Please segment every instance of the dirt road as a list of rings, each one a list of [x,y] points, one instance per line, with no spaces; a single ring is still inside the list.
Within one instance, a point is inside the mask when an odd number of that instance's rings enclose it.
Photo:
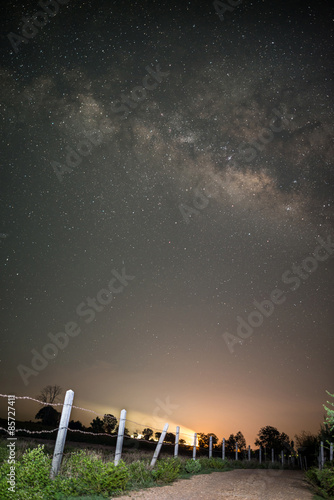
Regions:
[[[207,500],[212,500],[225,499],[232,500],[236,499],[241,500],[312,500],[313,496],[304,479],[303,471],[275,470],[246,470],[241,469],[227,472],[215,472],[208,475],[193,476],[190,480],[179,480],[170,485],[156,488],[151,488],[137,492],[132,492],[127,495],[120,497],[116,500],[140,499],[145,500],[196,500],[200,499]]]

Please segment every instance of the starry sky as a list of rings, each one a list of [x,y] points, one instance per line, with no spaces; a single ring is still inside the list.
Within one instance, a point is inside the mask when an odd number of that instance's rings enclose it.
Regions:
[[[2,10],[1,62],[0,66],[1,186],[0,262],[4,284],[1,305],[1,393],[35,397],[47,383],[75,391],[75,405],[118,416],[122,408],[128,409],[128,418],[159,429],[166,421],[184,431],[215,432],[220,439],[241,430],[251,447],[261,426],[272,425],[291,437],[302,430],[317,432],[323,419],[327,390],[333,393],[333,179],[333,14],[330,1],[275,1],[205,2],[63,1],[47,3],[10,1]],[[28,402],[19,407],[17,419],[34,418]],[[88,424],[91,418],[78,412],[73,416]]]

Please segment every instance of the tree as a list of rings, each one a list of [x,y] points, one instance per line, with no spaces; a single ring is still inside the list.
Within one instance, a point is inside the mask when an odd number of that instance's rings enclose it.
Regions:
[[[174,434],[171,432],[167,432],[165,436],[165,442],[167,443],[174,444],[175,442],[175,438],[176,438],[175,434]]]
[[[142,431],[143,437],[145,440],[149,440],[153,435],[153,430],[149,428],[146,428]]]
[[[61,387],[57,385],[48,385],[43,388],[37,398],[38,399],[43,402],[52,404],[56,402],[59,398],[59,396],[62,392],[63,391]]]
[[[160,432],[155,432],[155,437],[158,441],[159,440],[162,433]]]
[[[41,420],[41,421],[43,425],[47,425],[55,427],[58,426],[61,414],[51,406],[48,405],[41,408],[35,416],[36,421],[37,420]]]
[[[311,432],[302,431],[299,435],[295,435],[296,444],[298,453],[305,457],[306,457],[308,465],[309,465],[317,461],[319,450],[320,441],[319,436],[309,433]]]
[[[214,445],[218,443],[218,437],[213,433],[207,433],[209,434],[202,433],[198,433],[197,438],[198,436],[198,443],[199,447],[205,448],[209,448],[210,436],[212,436],[212,444]]]
[[[274,449],[275,452],[279,453],[282,449],[286,448],[290,450],[291,448],[289,437],[286,433],[280,433],[275,427],[269,426],[261,428],[258,434],[258,437],[255,442],[255,445],[258,446],[269,449],[269,450]]]
[[[181,445],[185,445],[186,443],[187,442],[183,439],[179,439],[179,444]]]
[[[315,435],[310,433],[311,432],[302,431],[299,435],[295,435],[295,438],[298,449],[304,448],[305,449],[309,449],[316,452],[318,450],[319,446],[319,440],[318,436]]]
[[[225,448],[227,452],[230,452],[235,451],[236,440],[234,435],[232,434],[231,433],[229,437],[225,442]]]
[[[235,440],[237,444],[238,442],[238,448],[240,451],[244,451],[246,448],[246,441],[241,431],[238,431],[236,435],[235,436]]]
[[[323,405],[327,413],[326,418],[323,425],[324,425],[324,439],[325,437],[327,443],[333,442],[334,434],[334,409],[327,407],[329,406]],[[334,406],[334,402],[327,401],[327,404],[332,406],[333,408]],[[326,391],[327,394],[333,398],[334,398],[334,394],[329,393],[331,392]]]
[[[90,428],[92,432],[97,433],[103,433],[104,431],[104,425],[103,420],[98,417],[94,418],[90,424]]]
[[[85,428],[83,424],[79,421],[77,421],[71,420],[68,425],[68,428],[74,430],[84,430]]]
[[[129,431],[125,426],[124,428],[124,436],[130,437],[130,435]],[[114,430],[114,432],[113,430],[114,434],[118,434],[119,426],[120,425],[117,425]]]
[[[114,431],[117,424],[117,418],[114,416],[110,414],[105,414],[103,418],[103,428],[106,433],[110,434]]]

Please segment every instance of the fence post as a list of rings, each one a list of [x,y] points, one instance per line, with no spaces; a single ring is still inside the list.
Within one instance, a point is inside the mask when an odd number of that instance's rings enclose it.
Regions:
[[[115,457],[114,461],[114,465],[117,466],[121,458],[122,449],[124,436],[125,425],[126,417],[126,413],[127,413],[125,409],[123,409],[122,411],[121,409],[120,421],[118,429],[118,433],[116,447]]]
[[[320,446],[320,458],[319,469],[322,470],[324,465],[324,450],[323,441],[321,441]]]
[[[271,458],[273,464],[274,462],[274,450],[272,447],[271,452]]]
[[[209,438],[209,458],[213,457],[212,456],[212,443],[213,437],[212,434]]]
[[[70,417],[72,405],[73,403],[74,393],[72,390],[68,390],[65,395],[64,402],[59,425],[54,451],[50,474],[50,479],[55,479],[59,471],[62,459],[65,443],[68,425]]]
[[[249,444],[248,451],[248,461],[252,460],[251,459],[251,451],[250,446]]]
[[[164,426],[162,433],[160,437],[150,465],[152,467],[154,466],[156,462],[162,446],[163,442],[165,438],[166,433],[168,429],[169,425],[167,422]]]
[[[177,426],[176,429],[175,445],[174,450],[174,457],[177,457],[178,455],[179,440],[179,436],[180,428],[181,427]]]
[[[225,460],[225,438],[223,438],[222,447],[222,460]]]
[[[330,443],[330,461],[334,460],[333,459],[333,443]]]
[[[235,454],[235,460],[238,460],[238,444],[236,441]]]
[[[261,465],[262,459],[262,454],[261,445],[259,448],[259,462]]]
[[[194,433],[194,437],[193,450],[193,454],[192,459],[195,460],[196,458],[196,449],[197,437],[197,433]]]

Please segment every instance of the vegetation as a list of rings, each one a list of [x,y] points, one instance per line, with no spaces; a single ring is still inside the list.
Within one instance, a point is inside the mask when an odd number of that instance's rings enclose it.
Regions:
[[[315,488],[318,493],[324,498],[334,498],[334,462],[327,461],[324,465],[323,469],[313,467],[306,472],[306,476],[309,481]],[[324,447],[328,448],[331,442],[334,443],[334,410],[323,404],[327,414],[324,422],[320,430],[319,436],[317,436],[317,443],[319,447],[320,440],[324,442]],[[327,402],[327,404],[334,406],[334,402]],[[332,398],[334,395],[326,391]]]
[[[240,431],[235,435],[231,434],[228,439],[227,439],[225,444],[226,446],[226,451],[234,452],[236,448],[236,444],[237,442],[239,451],[244,451],[246,448],[246,441],[241,431]]]
[[[205,457],[194,460],[187,458],[175,458],[164,456],[159,460],[154,468],[150,468],[151,453],[145,457],[145,453],[136,451],[124,453],[124,460],[115,467],[109,447],[104,450],[90,449],[71,449],[66,447],[59,475],[53,480],[49,479],[52,457],[53,445],[38,445],[34,448],[27,447],[27,442],[21,442],[17,449],[15,469],[15,498],[19,500],[31,500],[35,499],[48,500],[61,500],[84,497],[97,498],[109,498],[125,491],[135,490],[169,483],[180,477],[188,477],[193,474],[206,473],[217,470],[226,471],[236,468],[253,468],[259,466],[258,462],[232,461]],[[7,474],[9,474],[8,453],[5,438],[0,443],[0,499],[13,499],[13,493],[8,490]],[[261,464],[261,468],[272,466],[272,463]]]
[[[275,427],[269,426],[261,428],[258,434],[258,437],[255,442],[255,446],[261,446],[262,448],[266,448],[270,450],[274,449],[275,453],[280,453],[283,449],[293,450],[293,442],[290,442],[289,437],[284,433],[280,433]]]

